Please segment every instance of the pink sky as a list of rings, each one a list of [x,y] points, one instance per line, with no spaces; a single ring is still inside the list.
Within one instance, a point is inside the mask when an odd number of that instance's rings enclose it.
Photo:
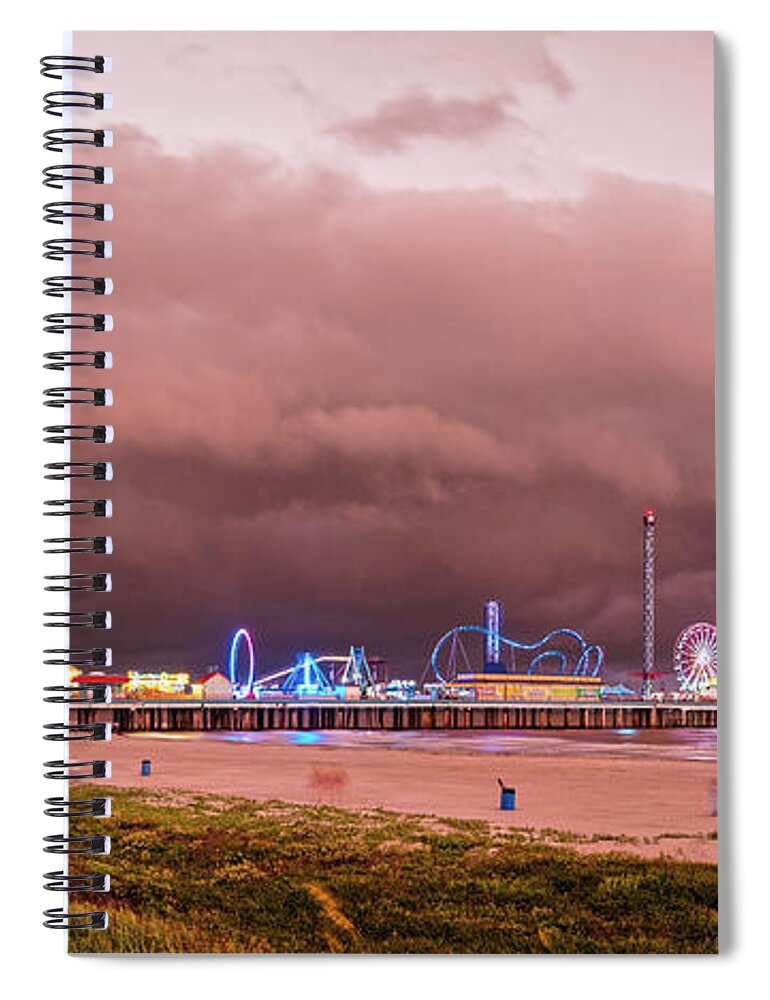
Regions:
[[[712,190],[713,119],[711,98],[712,36],[707,32],[459,33],[143,33],[77,34],[77,44],[84,50],[109,50],[114,59],[115,118],[141,126],[169,150],[180,151],[219,142],[232,142],[278,156],[297,169],[318,164],[355,176],[372,187],[462,188],[501,185],[509,194],[558,196],[583,190],[587,174],[596,169]],[[448,137],[423,116],[423,132],[407,130],[400,148],[344,140],[344,122],[383,119],[383,108],[421,96],[440,108],[443,101],[466,102],[467,143],[462,131]],[[472,128],[472,108],[496,101],[505,114],[485,131]]]
[[[706,34],[150,34],[76,35],[76,51],[112,54],[115,146],[104,159],[114,166],[114,368],[116,590],[111,596],[117,660],[221,661],[226,634],[239,624],[255,627],[273,663],[296,651],[364,643],[400,671],[418,672],[435,636],[459,621],[476,621],[484,597],[502,598],[512,635],[528,640],[556,626],[572,625],[607,647],[613,669],[633,667],[639,652],[639,512],[650,504],[661,509],[661,663],[680,627],[714,614],[713,297],[711,36]]]

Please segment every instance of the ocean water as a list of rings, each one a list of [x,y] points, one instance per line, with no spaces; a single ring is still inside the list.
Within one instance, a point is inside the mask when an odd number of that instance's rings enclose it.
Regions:
[[[429,753],[458,753],[514,755],[591,755],[708,761],[717,759],[717,729],[672,729],[668,730],[616,729],[617,730],[555,731],[411,731],[401,732],[329,730],[240,732],[228,731],[136,734],[133,738],[181,741],[212,741],[279,746],[313,746],[321,748],[369,748],[418,751]]]

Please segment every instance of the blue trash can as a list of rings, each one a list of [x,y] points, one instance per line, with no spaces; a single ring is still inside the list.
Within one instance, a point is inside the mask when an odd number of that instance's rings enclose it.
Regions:
[[[151,772],[151,762],[148,758],[141,761],[141,776],[150,776]]]
[[[500,810],[505,811],[515,811],[516,807],[516,788],[505,786],[501,779],[497,779],[500,787]]]

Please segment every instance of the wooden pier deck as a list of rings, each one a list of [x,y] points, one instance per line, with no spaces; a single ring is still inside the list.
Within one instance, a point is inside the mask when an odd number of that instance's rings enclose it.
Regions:
[[[363,700],[347,702],[245,702],[117,701],[109,705],[72,707],[79,722],[110,722],[116,731],[125,733],[199,731],[330,730],[547,730],[713,728],[717,726],[717,705],[713,702],[512,703],[492,702],[392,702]]]

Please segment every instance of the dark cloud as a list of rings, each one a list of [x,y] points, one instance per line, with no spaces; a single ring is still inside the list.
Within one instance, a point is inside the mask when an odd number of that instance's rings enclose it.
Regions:
[[[477,619],[487,596],[503,599],[510,633],[527,640],[561,624],[582,628],[608,649],[611,670],[633,667],[640,645],[640,515],[646,505],[659,507],[661,660],[682,625],[714,615],[713,355],[712,346],[712,201],[700,192],[598,176],[583,199],[560,203],[518,202],[498,191],[374,192],[326,171],[291,172],[279,163],[220,148],[187,158],[165,156],[143,135],[123,129],[112,159],[122,181],[114,190],[114,395],[114,575],[114,644],[119,662],[210,662],[223,657],[228,632],[242,623],[256,630],[266,662],[281,663],[301,648],[336,650],[357,642],[386,657],[397,672],[419,673],[435,638],[455,623]]]

